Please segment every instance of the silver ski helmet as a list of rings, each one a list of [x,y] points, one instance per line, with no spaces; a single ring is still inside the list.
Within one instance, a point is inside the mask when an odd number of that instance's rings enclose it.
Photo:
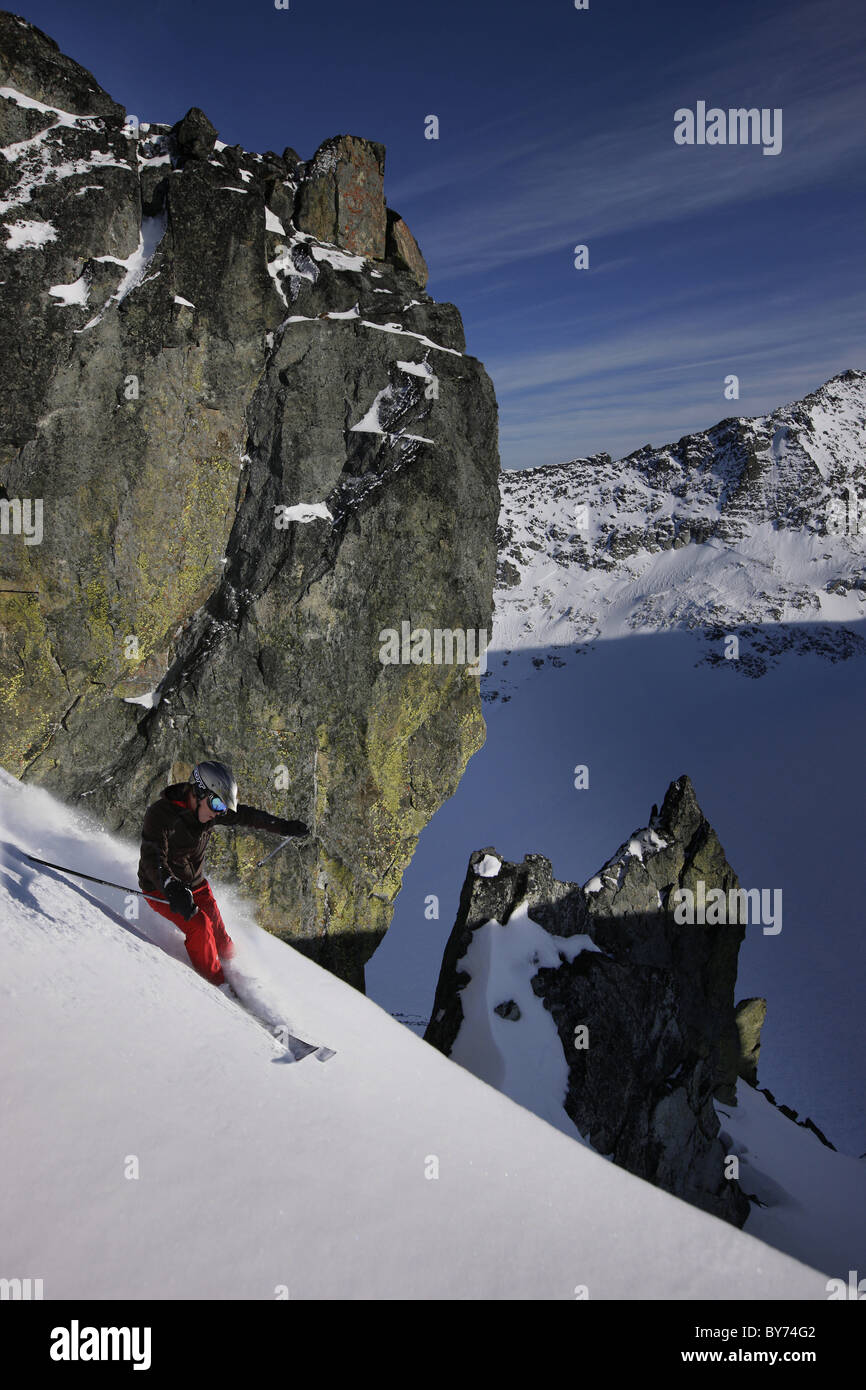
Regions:
[[[237,784],[231,771],[225,764],[215,761],[204,761],[194,767],[190,777],[190,782],[198,798],[206,800],[213,810],[220,812],[237,810]]]

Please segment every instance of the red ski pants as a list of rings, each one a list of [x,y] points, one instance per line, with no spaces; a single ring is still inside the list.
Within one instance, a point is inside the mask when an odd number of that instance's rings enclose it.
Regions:
[[[187,953],[195,970],[215,985],[224,984],[224,976],[220,961],[231,959],[234,953],[234,946],[227,932],[217,904],[211,892],[209,885],[207,881],[191,891],[198,910],[188,921],[179,914],[172,911],[167,901],[158,900],[149,895],[147,899],[152,909],[172,922],[184,933]]]

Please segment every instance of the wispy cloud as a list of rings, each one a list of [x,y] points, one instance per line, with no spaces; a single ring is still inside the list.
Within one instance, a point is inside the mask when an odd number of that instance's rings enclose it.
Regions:
[[[438,277],[464,280],[545,252],[561,251],[573,242],[680,221],[697,214],[782,195],[823,183],[863,157],[862,39],[833,27],[834,16],[851,18],[850,6],[831,3],[818,19],[811,3],[786,12],[785,22],[756,20],[750,33],[740,32],[714,53],[673,58],[651,93],[627,104],[578,102],[567,121],[540,102],[533,111],[508,115],[466,133],[456,156],[431,151],[436,167],[416,174],[388,189],[415,228]],[[783,106],[783,153],[766,158],[759,147],[682,147],[673,143],[673,112],[679,105],[692,105],[700,97],[723,106]],[[523,124],[524,140],[509,140],[505,132]],[[769,47],[775,63],[769,69],[764,56]],[[403,203],[419,201],[411,215]]]
[[[616,460],[647,444],[656,448],[676,441],[685,435],[710,428],[726,417],[762,415],[794,399],[798,399],[853,364],[846,359],[827,358],[785,364],[783,369],[760,375],[747,401],[725,401],[720,394],[717,402],[710,403],[680,390],[675,399],[649,394],[621,395],[612,401],[593,395],[582,405],[573,399],[568,408],[540,412],[532,421],[516,427],[502,426],[500,442],[503,468],[528,468],[606,452]],[[866,359],[859,365],[866,371]]]
[[[432,145],[407,179],[389,183],[389,192],[416,233],[431,268],[431,294],[445,284],[466,314],[469,344],[487,339],[483,357],[499,398],[501,451],[506,467],[524,467],[606,450],[616,458],[647,442],[663,444],[733,414],[759,414],[803,394],[849,366],[865,367],[862,327],[866,296],[850,223],[863,203],[863,94],[866,36],[854,0],[738,12],[736,23],[696,26],[685,44],[644,68],[625,39],[621,81],[602,69],[582,80],[567,104],[556,83],[534,105],[497,110],[492,120]],[[673,144],[674,111],[700,99],[722,107],[783,108],[783,152],[767,157],[759,147],[684,147]],[[593,263],[586,295],[563,283],[575,243],[588,242]],[[741,400],[726,401],[722,385],[729,372],[741,377]],[[602,295],[595,295],[596,277],[609,272]]]
[[[477,190],[466,204],[450,202],[447,211],[426,219],[422,238],[437,275],[459,281],[524,259],[567,249],[577,239],[585,242],[626,231],[634,234],[655,225],[684,221],[691,216],[764,198],[775,198],[825,182],[861,157],[862,90],[851,90],[786,113],[785,140],[797,148],[797,158],[763,157],[758,147],[679,147],[672,144],[673,106],[663,120],[635,112],[635,126],[575,143],[557,133],[517,184],[484,191],[485,217],[479,218]]]
[[[486,362],[498,391],[516,395],[547,389],[559,382],[591,381],[615,372],[638,371],[657,377],[715,363],[732,371],[755,355],[770,355],[785,349],[801,350],[813,340],[815,321],[810,307],[791,305],[786,296],[769,297],[758,320],[749,315],[747,305],[740,303],[720,307],[713,320],[709,334],[701,315],[666,313],[659,318],[593,337],[592,342],[581,342],[544,352],[533,349],[498,360],[494,353]],[[862,342],[866,293],[861,292],[824,305],[830,331],[826,341],[850,347]]]
[[[819,386],[825,379],[849,367],[866,368],[862,329],[866,307],[866,293],[826,304],[829,331],[821,335],[820,349],[814,346],[814,316],[808,308],[779,295],[772,312],[750,321],[742,304],[719,310],[708,335],[703,320],[682,313],[618,332],[587,345],[575,345],[548,352],[531,351],[485,362],[500,401],[500,447],[505,467],[526,467],[605,451],[617,458],[648,442],[658,445],[712,425],[726,416],[761,413]],[[723,395],[724,377],[733,372],[740,377],[742,400],[729,402]]]

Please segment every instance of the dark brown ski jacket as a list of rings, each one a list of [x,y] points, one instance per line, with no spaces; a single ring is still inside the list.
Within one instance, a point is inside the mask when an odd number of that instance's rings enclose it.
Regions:
[[[270,831],[284,835],[305,834],[308,828],[300,822],[285,820],[253,807],[239,804],[236,812],[227,812],[206,824],[199,821],[195,812],[188,810],[185,803],[188,783],[167,785],[158,800],[147,809],[143,822],[138,880],[143,891],[163,895],[166,878],[174,877],[191,888],[199,887],[205,880],[203,866],[210,835],[216,827],[239,826]]]

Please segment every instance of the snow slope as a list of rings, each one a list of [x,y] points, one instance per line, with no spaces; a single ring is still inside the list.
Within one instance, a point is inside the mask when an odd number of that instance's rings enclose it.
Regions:
[[[113,840],[42,792],[0,775],[0,1042],[4,1058],[0,1144],[0,1245],[4,1277],[41,1277],[46,1297],[263,1299],[482,1298],[573,1299],[580,1285],[594,1298],[826,1298],[826,1277],[619,1170],[429,1048],[370,1001],[254,925],[239,895],[215,886],[238,949],[236,983],[304,1034],[338,1049],[332,1061],[290,1064],[262,1027],[188,968],[179,934],[144,907],[138,922],[123,923],[124,894],[75,882],[28,864],[24,849],[130,886],[135,883],[136,847]]]
[[[835,1277],[847,1280],[849,1269],[866,1269],[866,1163],[829,1149],[810,1131],[787,1118],[757,1090],[740,1080],[737,1087],[737,1107],[714,1103],[722,1125],[722,1138],[726,1153],[739,1157],[741,1187],[762,1204],[754,1204],[746,1225],[749,1233],[798,1258],[835,1271]]]

